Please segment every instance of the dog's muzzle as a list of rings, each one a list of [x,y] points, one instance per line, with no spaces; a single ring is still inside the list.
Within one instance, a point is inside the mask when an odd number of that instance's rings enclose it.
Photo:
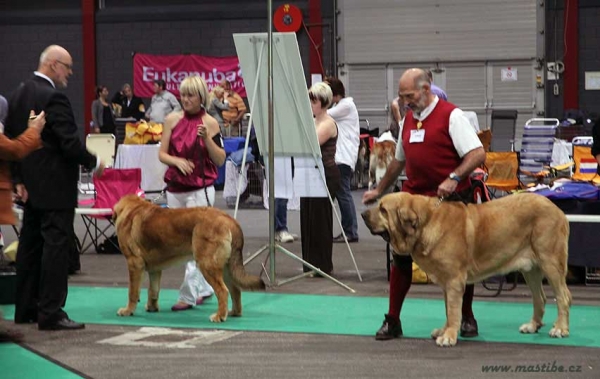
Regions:
[[[374,235],[378,235],[382,237],[386,242],[390,242],[390,235],[388,231],[387,230],[375,231],[372,226],[370,220],[371,212],[374,210],[367,210],[363,212],[362,211],[361,215],[365,223],[365,224],[373,236]]]

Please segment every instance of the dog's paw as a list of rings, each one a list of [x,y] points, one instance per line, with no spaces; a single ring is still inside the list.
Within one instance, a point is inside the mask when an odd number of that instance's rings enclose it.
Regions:
[[[569,335],[569,330],[565,328],[563,329],[555,327],[553,327],[549,332],[550,337],[555,338],[559,338],[568,337]]]
[[[242,312],[241,311],[237,311],[232,309],[232,310],[229,311],[228,314],[229,317],[240,317],[242,316]]]
[[[431,333],[431,335],[432,339],[436,339],[444,334],[445,328],[440,328],[438,329],[434,329]]]
[[[436,345],[442,347],[448,347],[455,346],[457,342],[458,337],[458,333],[456,329],[448,327],[444,330],[443,334],[437,337],[436,340]]]
[[[120,308],[117,312],[117,315],[120,316],[131,316],[133,315],[133,311],[129,310],[129,308],[125,307],[124,308]]]
[[[436,345],[442,347],[451,347],[456,345],[458,339],[449,337],[443,335],[436,338]]]
[[[536,333],[540,329],[542,325],[534,322],[530,322],[524,324],[520,326],[519,331],[520,333],[527,334],[531,334]]]
[[[224,316],[219,316],[218,313],[215,313],[210,316],[210,321],[216,323],[225,322],[227,317],[226,315]]]
[[[159,312],[159,310],[158,306],[153,306],[147,305],[145,309],[146,309],[146,311],[150,313],[154,313]]]

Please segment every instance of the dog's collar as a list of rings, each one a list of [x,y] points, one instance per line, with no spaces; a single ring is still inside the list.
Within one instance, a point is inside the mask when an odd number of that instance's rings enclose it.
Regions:
[[[438,208],[443,201],[444,201],[444,197],[442,196],[440,197],[439,198],[439,199],[435,206],[435,208]]]

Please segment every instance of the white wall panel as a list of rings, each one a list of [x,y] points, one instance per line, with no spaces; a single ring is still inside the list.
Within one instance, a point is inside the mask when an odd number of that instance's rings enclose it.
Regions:
[[[347,66],[347,74],[346,95],[353,97],[361,119],[368,119],[370,129],[374,129],[378,128],[382,131],[387,128],[387,115],[386,111],[387,99],[387,74],[385,65],[368,65],[364,66]],[[366,127],[364,121],[360,127]]]
[[[346,63],[454,61],[498,59],[524,59],[536,57],[536,0],[444,0],[339,0],[340,16],[343,32],[341,43],[343,47],[340,61]]]
[[[535,58],[539,56],[537,20],[544,11],[535,0],[339,0],[338,33],[341,38],[338,44],[340,75],[344,75],[361,114],[377,118],[397,93],[398,81],[404,70],[410,67],[435,68],[433,81],[447,92],[450,101],[463,109],[477,112],[481,129],[489,127],[492,109],[518,109],[517,137],[521,135],[524,122],[545,108],[536,86]],[[518,82],[505,82],[500,79],[501,69],[509,66],[518,70]],[[387,128],[387,120],[380,127]],[[532,109],[537,98],[539,103]],[[386,76],[385,83],[379,81]]]

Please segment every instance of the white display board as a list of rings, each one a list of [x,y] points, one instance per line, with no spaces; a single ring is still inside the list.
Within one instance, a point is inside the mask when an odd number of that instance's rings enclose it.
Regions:
[[[308,95],[308,91],[298,45],[295,33],[273,33],[273,89],[272,93],[274,118],[274,156],[280,156],[311,157],[315,156],[320,158],[321,154]],[[233,36],[251,109],[253,122],[260,150],[264,156],[268,156],[268,49],[267,33],[240,33]]]

